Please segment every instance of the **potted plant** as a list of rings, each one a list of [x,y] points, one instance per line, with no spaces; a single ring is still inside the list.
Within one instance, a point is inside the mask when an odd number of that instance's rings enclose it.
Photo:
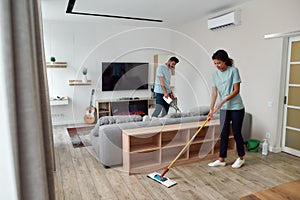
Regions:
[[[56,61],[55,57],[51,56],[53,57],[50,57],[50,63],[53,64],[54,64],[55,60]]]
[[[82,83],[83,81],[83,83],[87,83],[87,69],[85,66],[82,71],[83,75]]]

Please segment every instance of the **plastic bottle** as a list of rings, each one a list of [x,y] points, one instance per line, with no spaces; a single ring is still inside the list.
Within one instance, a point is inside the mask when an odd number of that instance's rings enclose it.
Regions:
[[[268,144],[267,139],[264,139],[264,141],[262,145],[262,155],[266,156],[267,154],[268,156]]]

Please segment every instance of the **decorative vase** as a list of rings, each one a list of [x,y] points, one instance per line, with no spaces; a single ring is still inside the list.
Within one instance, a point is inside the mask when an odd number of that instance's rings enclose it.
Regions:
[[[83,83],[87,83],[88,82],[87,75],[83,75],[82,81]]]

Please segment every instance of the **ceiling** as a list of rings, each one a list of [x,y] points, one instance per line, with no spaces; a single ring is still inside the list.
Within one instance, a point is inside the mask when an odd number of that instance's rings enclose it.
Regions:
[[[121,23],[125,25],[150,26],[163,26],[165,27],[176,26],[198,19],[203,18],[210,15],[236,6],[252,0],[76,0],[73,7],[72,12],[82,14],[67,14],[66,11],[69,3],[75,0],[41,0],[42,4],[42,11],[43,19],[56,20],[86,21],[108,23]],[[128,17],[127,19],[123,18],[112,18],[111,15],[119,17]],[[93,16],[88,14],[102,15],[106,16]],[[160,20],[163,22],[158,22]]]

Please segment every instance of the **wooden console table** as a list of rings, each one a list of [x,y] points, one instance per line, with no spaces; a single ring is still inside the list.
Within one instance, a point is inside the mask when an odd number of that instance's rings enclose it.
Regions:
[[[122,138],[123,146],[123,167],[129,174],[151,172],[163,168],[169,164],[178,154],[202,124],[204,122],[195,122],[152,127],[123,130]],[[219,154],[220,145],[220,141],[219,137],[220,133],[220,127],[219,120],[211,120],[200,132],[183,155],[178,159],[175,165],[185,164],[199,161],[199,160],[216,158]],[[233,154],[236,148],[233,136],[231,131],[229,138],[228,154]]]

